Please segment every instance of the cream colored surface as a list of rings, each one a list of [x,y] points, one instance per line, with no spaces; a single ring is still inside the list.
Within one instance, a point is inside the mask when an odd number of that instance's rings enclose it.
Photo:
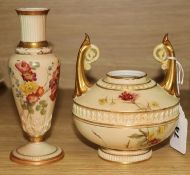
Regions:
[[[37,15],[33,16],[29,15],[19,15],[21,24],[21,41],[26,42],[35,42],[44,41],[46,38],[45,24],[46,20],[46,15]],[[30,29],[30,30],[27,29],[31,28]]]
[[[157,106],[152,108],[151,111],[164,109],[166,108],[177,105],[179,101],[179,99],[175,97],[170,95],[162,89],[159,85],[149,89],[141,90],[132,90],[132,91],[126,88],[127,89],[117,90],[111,90],[102,88],[96,85],[94,85],[90,90],[81,96],[79,97],[74,98],[74,102],[75,102],[80,105],[83,106],[90,108],[108,111],[119,112],[142,112],[137,106],[132,103],[127,103],[119,98],[119,94],[120,95],[125,91],[132,93],[138,94],[137,103],[142,104],[142,106],[146,106],[148,102],[149,103],[154,102],[159,105]],[[103,105],[99,103],[99,99],[100,100],[104,98],[108,98],[109,102],[108,103]],[[111,103],[112,99],[114,100],[114,104]],[[150,109],[147,109],[147,111],[150,111]]]
[[[132,162],[137,162],[137,160],[143,161],[148,159],[150,158],[152,154],[152,150],[142,150],[131,152],[133,153],[125,151],[121,152],[115,150],[103,149],[98,149],[98,155],[102,158],[109,161],[122,163],[123,164],[130,164]],[[125,156],[128,155],[127,157]]]
[[[59,64],[57,57],[54,57],[56,56],[52,54],[34,55],[22,55],[16,54],[11,57],[9,62],[9,66],[12,70],[13,71],[15,76],[19,81],[20,85],[24,84],[21,74],[15,66],[15,64],[19,62],[18,60],[22,61],[22,60],[28,63],[32,61],[34,65],[35,64],[39,64],[40,66],[35,71],[37,79],[36,83],[40,86],[47,90],[47,91],[48,92],[41,97],[40,96],[40,100],[44,100],[46,101],[48,105],[46,109],[46,114],[42,116],[39,112],[35,110],[37,105],[36,103],[34,107],[34,114],[29,115],[27,110],[23,110],[22,105],[16,95],[17,92],[15,87],[14,89],[13,87],[13,93],[15,100],[16,105],[18,109],[21,119],[22,123],[21,123],[24,130],[26,132],[31,136],[34,137],[43,136],[47,130],[49,130],[51,123],[52,115],[55,103],[55,101],[53,101],[48,97],[51,95],[51,91],[48,90],[49,88],[49,82],[52,76],[49,76],[47,72],[48,68],[48,66],[52,65],[52,61],[54,64],[53,69],[56,70],[56,69]],[[16,81],[13,76],[12,79],[12,84],[16,87]],[[53,75],[53,70],[52,73]]]
[[[60,160],[63,156],[63,152],[61,148],[54,146],[52,146],[44,142],[39,142],[38,138],[43,138],[46,132],[50,129],[57,93],[60,71],[60,63],[58,58],[54,54],[48,53],[43,53],[43,47],[39,53],[38,52],[39,49],[31,49],[30,53],[30,46],[26,49],[21,50],[10,57],[9,61],[8,68],[12,87],[12,90],[15,102],[21,121],[22,128],[26,132],[28,136],[34,138],[29,141],[35,140],[34,143],[29,143],[16,149],[12,151],[10,155],[10,159],[18,163],[25,164],[39,165],[41,164],[48,163]],[[32,42],[41,41],[45,40],[45,20],[46,16],[42,15],[41,16],[37,15],[30,14],[28,15],[20,15],[21,29],[21,41]],[[24,9],[23,7],[22,11],[27,12],[32,12],[32,9]],[[33,9],[33,12],[42,12],[42,9]],[[32,30],[34,26],[35,30]],[[27,50],[28,53],[24,53]],[[45,49],[48,50],[49,48]]]
[[[45,160],[52,159],[50,158],[58,156],[62,153],[62,149],[58,147],[51,145],[45,142],[40,142],[36,143],[29,143],[18,148],[12,151],[12,155],[13,155],[18,158],[22,160],[25,160],[27,165],[27,161],[32,161],[39,162]]]
[[[6,82],[8,82],[7,67],[7,60],[14,51],[14,49],[20,39],[20,30],[18,18],[14,9],[21,7],[48,7],[51,9],[48,16],[47,23],[47,40],[52,42],[54,46],[55,52],[61,59],[62,66],[60,88],[74,88],[75,65],[77,53],[85,32],[88,33],[93,40],[101,49],[101,59],[93,65],[94,69],[88,73],[93,78],[98,79],[107,72],[117,69],[139,69],[147,72],[150,77],[154,78],[160,75],[160,64],[153,61],[152,51],[155,45],[161,42],[160,40],[163,35],[168,32],[171,42],[175,45],[176,56],[183,65],[185,72],[185,79],[183,89],[190,89],[190,67],[189,58],[190,36],[190,23],[188,22],[190,17],[190,0],[169,0],[165,1],[155,0],[134,1],[128,0],[80,0],[40,0],[36,1],[30,0],[0,0],[0,19],[1,23],[0,28],[0,68],[5,76]]]
[[[98,82],[104,82],[103,86],[99,83],[97,83],[91,87],[84,72],[85,66],[85,60],[91,60],[99,54],[96,54],[97,47],[94,50],[93,54],[87,54],[91,47],[92,42],[87,34],[79,50],[76,65],[75,92],[73,99],[73,107],[74,121],[78,130],[84,137],[103,148],[111,150],[111,151],[106,152],[102,150],[97,152],[101,157],[107,160],[122,163],[126,163],[128,164],[148,159],[151,157],[151,153],[143,154],[139,150],[151,147],[161,142],[170,136],[175,129],[179,113],[178,107],[179,103],[179,99],[177,95],[175,89],[177,85],[176,78],[177,73],[176,66],[176,61],[173,60],[168,66],[165,77],[165,85],[169,85],[169,89],[164,86],[162,87],[149,78],[146,73],[135,70],[116,70],[107,73],[105,78],[100,79]],[[140,154],[128,154],[129,151],[136,151]],[[120,154],[127,151],[121,158]],[[170,56],[169,52],[166,57]],[[150,84],[148,88],[146,84]],[[124,138],[119,137],[124,135]],[[170,43],[168,39],[166,40]]]
[[[21,166],[16,164],[9,160],[9,154],[11,149],[18,145],[22,145],[27,142],[23,136],[18,114],[14,103],[11,91],[0,87],[0,105],[1,109],[0,118],[0,154],[1,152],[0,161],[0,174],[5,175],[9,175],[14,173],[14,175],[33,175],[40,174],[53,175],[51,174],[61,175],[65,174],[70,175],[95,175],[99,174],[104,175],[124,175],[128,174],[147,175],[171,175],[175,174],[186,175],[190,174],[190,168],[189,164],[190,158],[190,139],[189,128],[188,131],[187,154],[183,155],[170,148],[167,141],[153,148],[153,155],[151,159],[137,164],[124,165],[113,163],[100,159],[97,155],[97,146],[84,139],[76,130],[73,126],[71,110],[72,110],[72,98],[73,90],[65,89],[59,91],[59,96],[57,100],[51,132],[51,137],[48,137],[48,142],[54,145],[58,145],[64,148],[65,154],[64,159],[56,163],[50,165],[37,167],[31,166]],[[186,91],[182,91],[182,105],[188,119],[190,114],[189,105],[190,94]]]

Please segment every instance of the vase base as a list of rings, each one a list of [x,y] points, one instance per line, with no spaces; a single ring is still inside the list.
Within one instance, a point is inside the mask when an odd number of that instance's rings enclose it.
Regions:
[[[101,147],[98,151],[98,155],[105,160],[113,162],[115,162],[123,164],[129,164],[146,160],[150,158],[152,154],[152,150],[147,150],[149,149],[144,150],[132,151],[124,151],[114,150],[102,148]]]
[[[51,145],[45,142],[36,142],[32,143],[29,143],[18,148],[14,150],[10,153],[10,159],[15,162],[18,163],[22,164],[37,165],[49,164],[50,163],[55,162],[63,158],[64,157],[64,153],[62,149],[59,147]]]

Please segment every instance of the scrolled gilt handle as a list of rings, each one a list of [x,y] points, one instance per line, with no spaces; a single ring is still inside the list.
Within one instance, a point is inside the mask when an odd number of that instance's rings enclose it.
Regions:
[[[100,52],[98,47],[92,44],[87,48],[87,49],[85,53],[84,54],[84,58],[85,56],[84,61],[84,69],[86,70],[90,70],[91,68],[91,63],[95,62],[99,57],[100,56]]]
[[[163,80],[160,84],[163,89],[167,91],[169,94],[174,95],[177,97],[179,97],[178,87],[177,80],[177,72],[176,63],[176,59],[172,59],[170,58],[175,58],[175,54],[174,49],[168,37],[168,34],[165,34],[164,39],[163,37],[162,43],[156,46],[153,51],[153,55],[155,59],[161,63],[161,68],[165,71],[165,75]]]
[[[91,64],[99,58],[100,54],[98,47],[90,43],[90,39],[88,35],[86,34],[85,33],[85,38],[79,50],[77,59],[76,68],[75,86],[75,90],[74,97],[79,96],[80,96],[86,92],[92,85],[91,84],[88,80],[85,73],[85,70],[90,70],[91,68]]]
[[[167,68],[167,52],[165,47],[163,43],[162,43],[158,45],[154,48],[153,53],[153,55],[156,60],[161,63],[161,68],[164,70],[168,69]]]

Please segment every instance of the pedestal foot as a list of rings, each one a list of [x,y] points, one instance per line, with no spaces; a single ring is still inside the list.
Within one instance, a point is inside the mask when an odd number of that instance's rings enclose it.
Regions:
[[[18,148],[14,150],[10,153],[10,159],[15,162],[22,164],[39,165],[51,163],[59,160],[63,158],[64,157],[64,153],[62,149],[59,147],[54,146],[49,144],[45,142],[35,142],[33,143],[29,143]]]
[[[115,150],[100,148],[98,151],[98,155],[102,158],[109,161],[116,162],[124,164],[128,164],[137,162],[146,160],[150,158],[152,154],[152,150],[147,150],[149,149],[144,150],[130,151],[123,151]]]

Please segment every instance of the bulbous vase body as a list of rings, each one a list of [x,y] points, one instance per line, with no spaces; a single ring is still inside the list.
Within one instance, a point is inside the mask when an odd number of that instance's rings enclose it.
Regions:
[[[21,41],[16,49],[16,53],[9,59],[9,73],[12,85],[12,91],[19,114],[23,130],[27,133],[30,143],[11,152],[11,159],[16,162],[36,165],[53,162],[62,158],[63,156],[63,152],[61,148],[47,144],[48,143],[43,142],[45,133],[50,129],[51,125],[52,116],[57,94],[60,71],[60,64],[58,59],[52,52],[52,48],[48,46],[48,43],[45,39],[45,24],[46,14],[48,13],[48,9],[42,8],[22,8],[17,10],[21,23]]]
[[[133,70],[121,70],[111,71],[93,85],[90,83],[85,75],[84,69],[91,67],[88,64],[96,60],[99,55],[99,51],[97,47],[90,43],[90,39],[87,34],[80,48],[77,61],[75,87],[75,95],[73,99],[73,109],[74,123],[81,134],[86,138],[99,146],[98,155],[102,158],[111,161],[128,164],[131,163],[145,160],[150,158],[152,154],[151,147],[161,142],[170,136],[174,130],[179,116],[179,98],[178,98],[175,86],[175,81],[173,81],[173,84],[167,83],[166,86],[161,86],[147,76],[147,74],[141,71]],[[169,80],[173,80],[172,75],[175,79],[175,62],[172,62],[173,67],[168,67],[173,74],[166,76]],[[164,82],[172,82],[166,79]]]

